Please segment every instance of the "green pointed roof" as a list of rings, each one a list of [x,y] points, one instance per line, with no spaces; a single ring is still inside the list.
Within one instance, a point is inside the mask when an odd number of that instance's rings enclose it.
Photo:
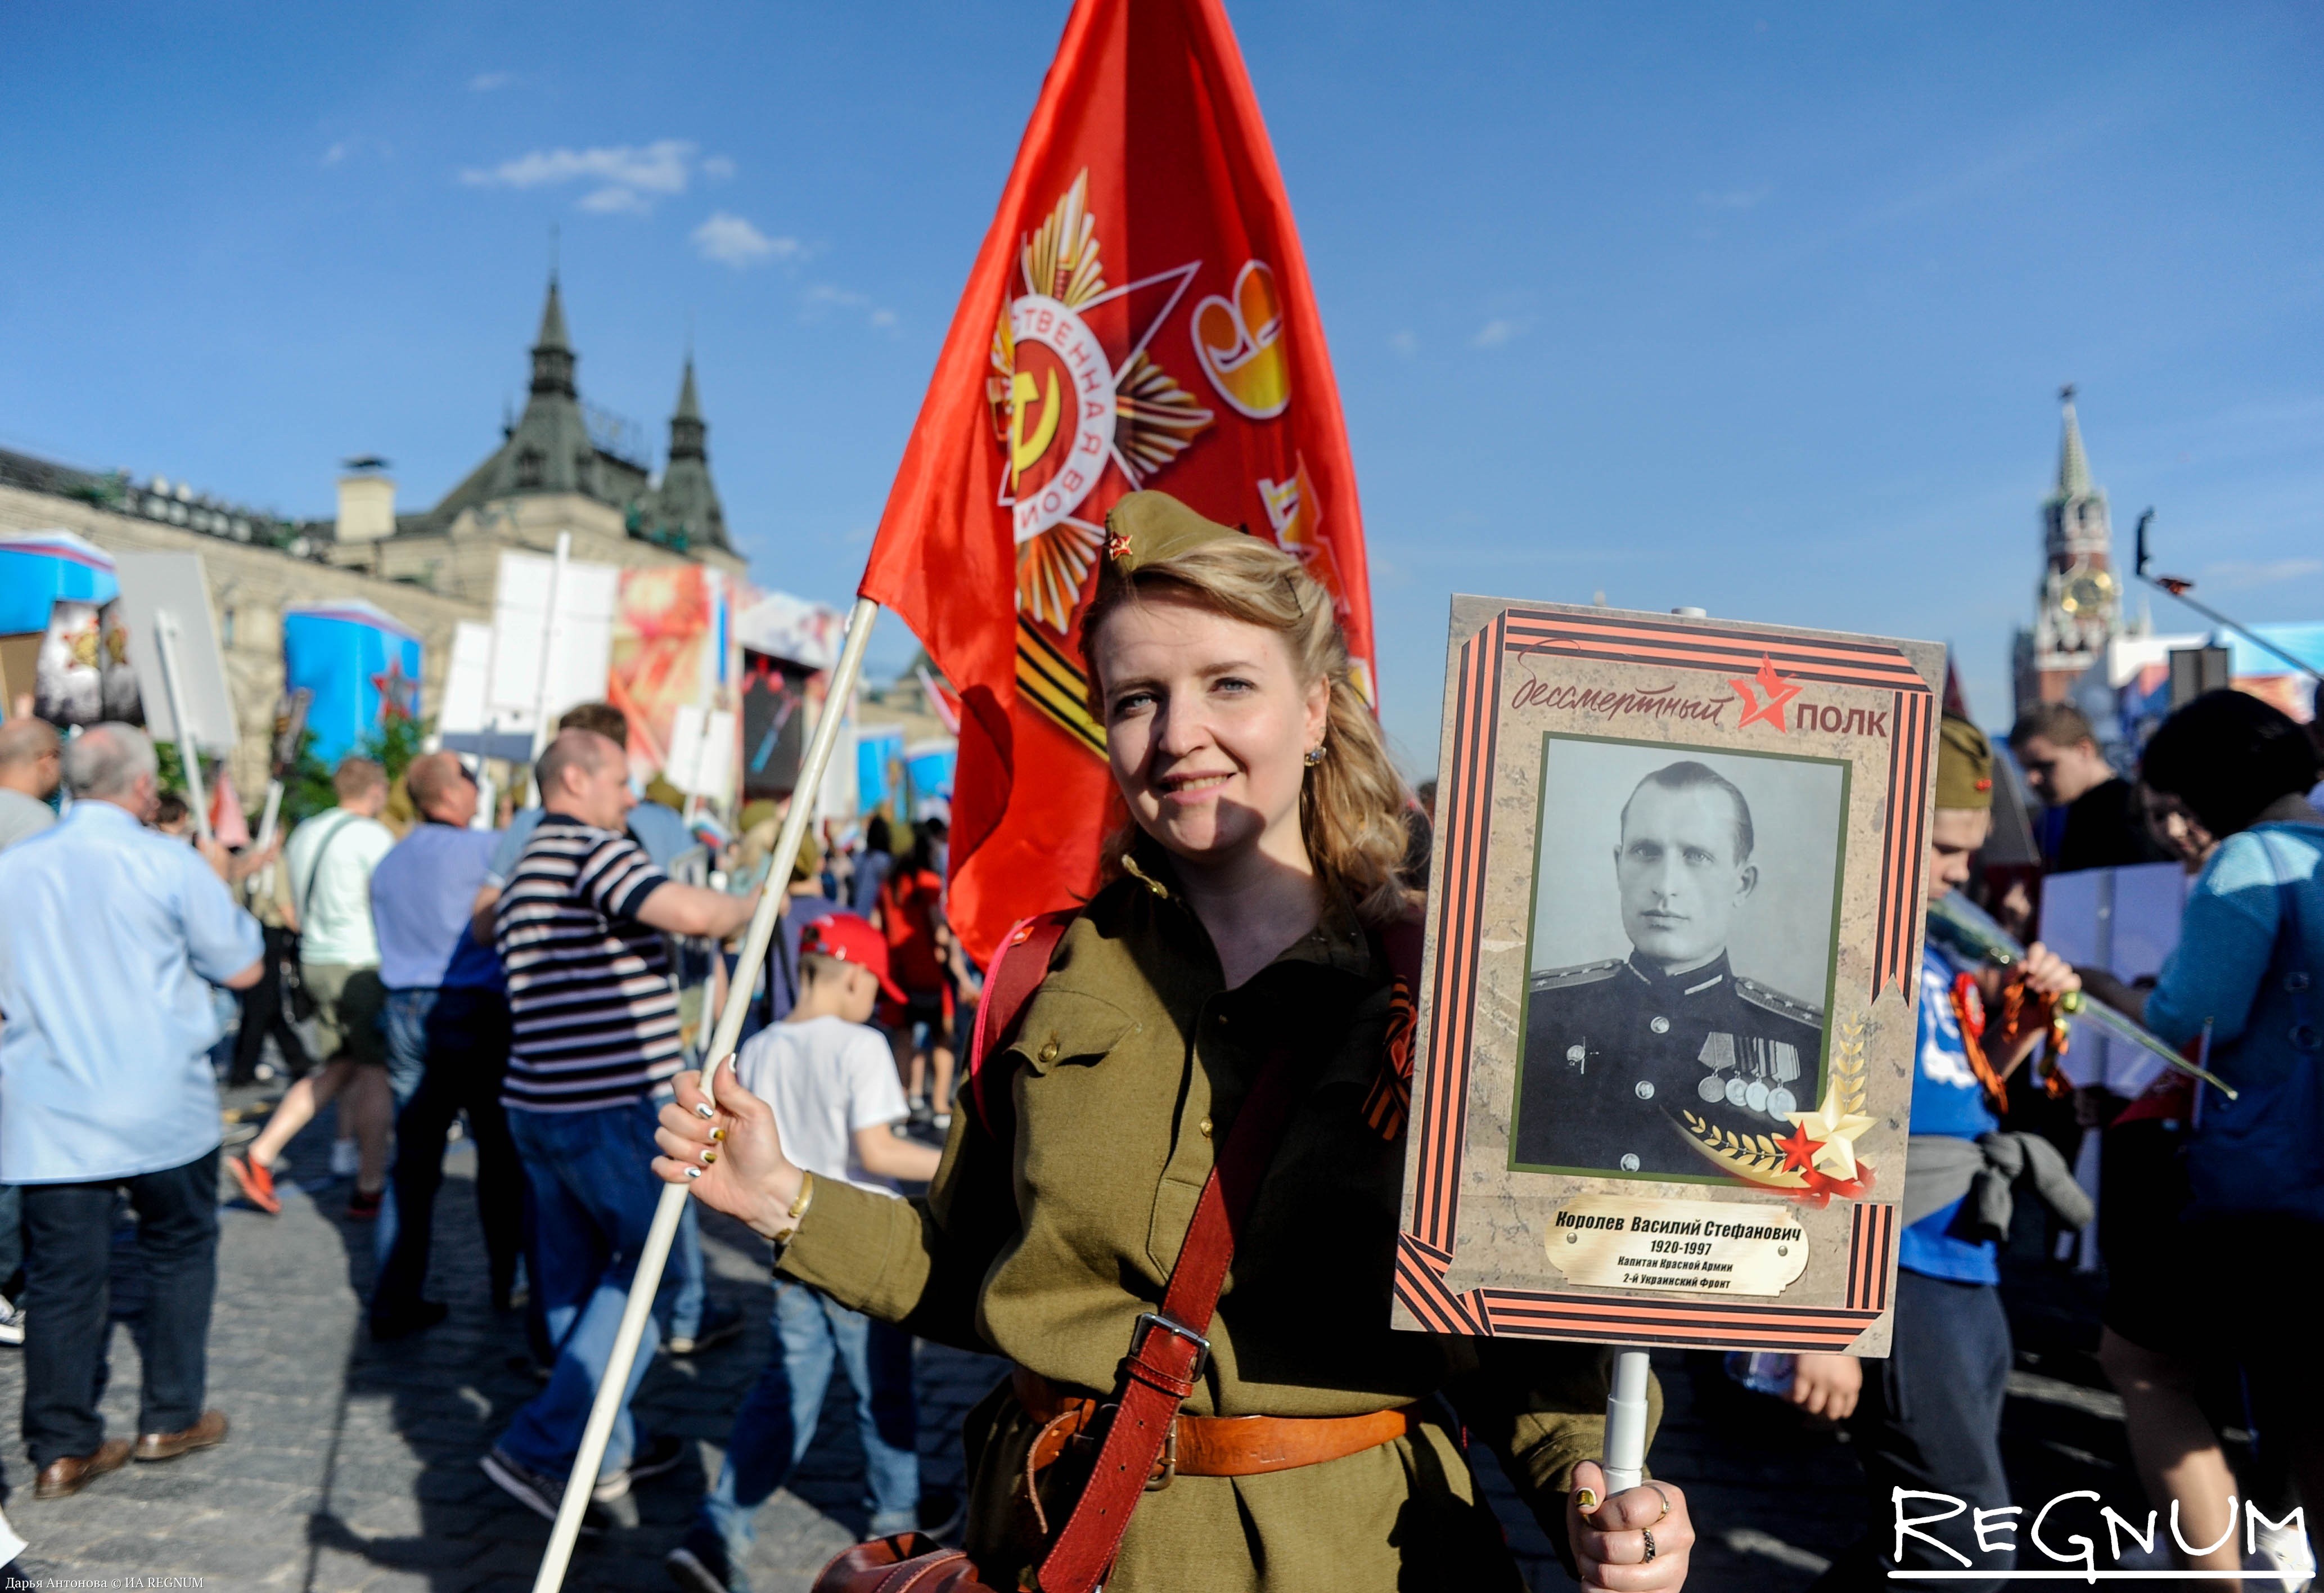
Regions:
[[[673,416],[674,420],[701,421],[703,418],[699,404],[693,361],[689,353],[685,361],[681,389]]]
[[[2085,497],[2092,492],[2092,484],[2074,405],[2075,388],[2070,384],[2061,390],[2062,414],[2062,434],[2056,494],[2061,500]]]
[[[549,279],[547,299],[535,348],[570,352],[570,344],[563,313],[558,281],[553,271]]]

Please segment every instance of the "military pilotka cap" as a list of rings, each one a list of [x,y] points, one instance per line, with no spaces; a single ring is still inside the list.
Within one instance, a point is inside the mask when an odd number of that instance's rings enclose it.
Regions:
[[[1241,531],[1214,522],[1200,515],[1169,494],[1151,490],[1128,493],[1112,507],[1106,517],[1106,557],[1115,574],[1130,577],[1143,566],[1174,558],[1212,541],[1243,535]]]
[[[1987,810],[1991,807],[1993,753],[1986,733],[1964,718],[1948,714],[1941,719],[1939,736],[1935,806],[1941,808]]]

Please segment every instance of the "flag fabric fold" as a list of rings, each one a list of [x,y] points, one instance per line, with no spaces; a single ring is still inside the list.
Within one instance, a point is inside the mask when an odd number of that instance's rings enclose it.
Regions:
[[[1333,594],[1363,690],[1371,696],[1371,628],[1360,516],[1338,393],[1289,204],[1247,73],[1220,0],[1080,0],[1070,15],[993,221],[976,259],[890,495],[861,590],[905,619],[958,694],[960,758],[954,797],[949,912],[968,950],[983,962],[1013,921],[1085,898],[1096,879],[1098,842],[1115,811],[1101,724],[1091,715],[1075,629],[1093,585],[1106,510],[1129,491],[1154,488],[1293,552]]]

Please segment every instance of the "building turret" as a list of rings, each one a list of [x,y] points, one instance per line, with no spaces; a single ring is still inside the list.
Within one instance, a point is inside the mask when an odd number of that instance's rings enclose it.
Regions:
[[[671,417],[668,463],[654,501],[656,529],[665,539],[682,537],[687,548],[708,547],[729,549],[722,510],[709,471],[706,454],[706,425],[701,411],[691,354],[686,360],[677,407]]]

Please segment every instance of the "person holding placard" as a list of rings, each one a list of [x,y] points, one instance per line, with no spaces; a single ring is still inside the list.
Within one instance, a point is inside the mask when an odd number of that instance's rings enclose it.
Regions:
[[[1017,1369],[969,1418],[968,1552],[986,1586],[1104,1584],[1112,1589],[1517,1588],[1523,1584],[1461,1447],[1460,1432],[1489,1444],[1586,1586],[1661,1593],[1683,1584],[1694,1536],[1680,1489],[1653,1482],[1609,1498],[1600,1467],[1609,1359],[1600,1349],[1391,1331],[1388,1308],[1404,1154],[1404,1004],[1395,975],[1416,908],[1402,875],[1405,793],[1352,677],[1331,597],[1292,556],[1147,491],[1115,504],[1082,641],[1113,776],[1132,821],[1106,845],[1106,884],[1070,921],[1028,924],[1018,944],[1049,948],[1012,1031],[990,1037],[927,1198],[908,1204],[806,1174],[787,1156],[768,1106],[724,1076],[711,1102],[690,1074],[662,1115],[655,1171],[778,1242],[777,1273],[923,1336],[1010,1356]],[[988,978],[986,1003],[1012,981],[1005,944]]]

